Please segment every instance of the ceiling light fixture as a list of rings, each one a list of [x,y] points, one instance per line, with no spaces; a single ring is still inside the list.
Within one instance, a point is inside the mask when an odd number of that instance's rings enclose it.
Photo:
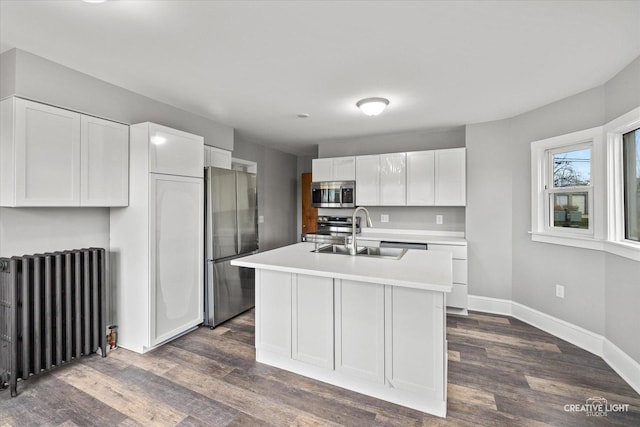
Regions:
[[[82,0],[83,2],[90,3],[102,3],[108,1],[106,0]]]
[[[385,98],[376,97],[362,99],[355,104],[363,113],[369,116],[376,116],[380,114],[389,104],[389,100]]]

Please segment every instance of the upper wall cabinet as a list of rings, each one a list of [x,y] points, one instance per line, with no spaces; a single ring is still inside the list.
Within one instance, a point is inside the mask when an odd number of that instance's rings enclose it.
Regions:
[[[232,154],[230,151],[210,146],[205,145],[204,150],[204,163],[205,167],[216,167],[226,169],[232,169]]]
[[[391,205],[406,205],[406,153],[393,153],[391,154],[380,154],[380,204],[384,206]]]
[[[407,205],[432,206],[464,206],[466,202],[466,156],[465,148],[448,149],[413,152],[407,152]]]
[[[81,187],[81,206],[128,206],[128,201],[129,130],[128,126],[118,123],[83,115],[81,119],[81,175],[80,179]]]
[[[456,149],[435,150],[435,205],[442,206],[466,206],[466,148],[454,148]]]
[[[356,204],[363,206],[382,206],[405,205],[406,197],[406,153],[394,153],[390,154],[356,156]]]
[[[128,199],[128,126],[98,119],[67,110],[17,98],[8,98],[0,102],[0,206],[10,207],[29,206],[126,206]]]
[[[204,176],[203,166],[204,162],[203,139],[199,136],[152,123],[148,123],[149,141],[149,172],[155,173],[184,176],[189,176],[201,178]]]
[[[314,182],[327,181],[352,181],[356,179],[355,157],[340,157],[336,158],[332,158],[312,159],[312,179]]]
[[[435,204],[435,151],[422,151],[418,152],[407,152],[407,205],[420,206],[427,206]]]
[[[380,155],[365,155],[356,157],[356,204],[360,206],[375,206],[380,205]]]

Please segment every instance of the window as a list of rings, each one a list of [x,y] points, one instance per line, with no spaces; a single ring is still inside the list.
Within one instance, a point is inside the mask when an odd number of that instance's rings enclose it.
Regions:
[[[592,192],[591,181],[591,144],[584,146],[547,150],[550,177],[545,185],[548,203],[552,211],[549,216],[549,227],[574,228],[572,229],[591,230],[589,216],[591,209]]]
[[[623,134],[622,141],[623,185],[624,183],[624,219],[625,239],[640,242],[640,128],[633,131]]]
[[[602,143],[602,127],[594,128],[531,143],[532,157],[532,240],[595,249],[603,248],[602,235],[603,214]]]

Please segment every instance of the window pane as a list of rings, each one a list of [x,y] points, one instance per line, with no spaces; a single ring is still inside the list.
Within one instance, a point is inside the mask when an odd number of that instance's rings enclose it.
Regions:
[[[551,199],[554,208],[553,215],[553,227],[563,227],[585,229],[589,229],[588,192],[572,192],[570,193],[555,193],[551,194]]]
[[[624,175],[625,213],[625,238],[631,240],[640,241],[640,128],[623,135],[623,153]]]
[[[553,167],[553,187],[586,186],[590,185],[591,163],[591,148],[564,152],[554,153],[552,157]]]

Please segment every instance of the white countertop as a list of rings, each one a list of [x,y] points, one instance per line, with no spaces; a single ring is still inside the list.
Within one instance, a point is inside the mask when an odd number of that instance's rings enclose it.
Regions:
[[[360,256],[311,252],[316,248],[314,243],[298,243],[292,245],[233,260],[231,264],[237,266],[286,272],[397,286],[442,292],[450,292],[452,288],[452,261],[450,253],[437,251],[408,250],[400,260]]]

